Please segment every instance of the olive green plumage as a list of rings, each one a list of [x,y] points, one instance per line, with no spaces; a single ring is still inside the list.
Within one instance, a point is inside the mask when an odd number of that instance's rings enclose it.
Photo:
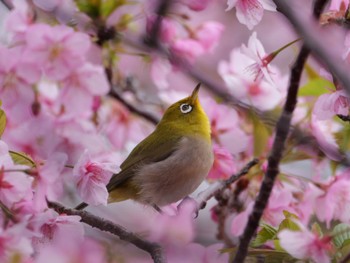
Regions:
[[[108,202],[115,202],[130,199],[156,207],[165,205],[180,200],[193,192],[206,177],[213,163],[213,155],[212,151],[209,121],[199,102],[198,97],[199,85],[198,84],[191,95],[171,105],[165,112],[163,117],[153,132],[136,146],[127,158],[121,165],[121,171],[113,176],[107,186],[108,192],[110,193]],[[87,205],[81,204],[76,209],[81,209]]]

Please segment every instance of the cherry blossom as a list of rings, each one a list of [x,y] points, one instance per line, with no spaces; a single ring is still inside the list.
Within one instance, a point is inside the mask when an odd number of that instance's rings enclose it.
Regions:
[[[33,116],[28,117],[22,122],[13,124],[13,129],[11,129],[11,132],[5,130],[4,138],[9,142],[11,142],[11,145],[16,149],[24,152],[28,154],[34,158],[43,159],[47,159],[56,151],[58,146],[62,143],[62,139],[58,136],[56,128],[57,128],[57,124],[56,120],[51,117],[53,116],[45,116],[44,114],[35,117]],[[25,113],[23,117],[26,117]]]
[[[312,132],[324,153],[332,160],[340,160],[341,158],[339,151],[339,148],[334,137],[332,133],[339,131],[340,127],[337,123],[331,121],[330,119],[321,121],[322,120],[318,120],[318,116],[314,115],[313,113],[311,120],[311,124]]]
[[[101,119],[101,123],[105,123],[102,125],[102,129],[107,136],[110,141],[116,149],[125,149],[127,146],[126,142],[129,142],[133,145],[139,142],[147,135],[153,131],[151,127],[132,115],[132,113],[121,104],[117,102],[111,102],[107,107],[106,105],[102,106],[99,112],[99,116]]]
[[[66,154],[62,153],[55,153],[42,165],[38,164],[37,169],[30,173],[34,178],[34,187],[35,191],[34,196],[34,205],[37,211],[40,211],[48,206],[46,204],[46,199],[54,201],[61,195],[62,191],[62,180],[60,177],[66,163],[67,159]]]
[[[341,8],[345,9],[347,8],[349,4],[349,0],[331,0],[330,3],[329,10],[338,10],[338,12]]]
[[[300,222],[299,225],[300,231],[283,230],[277,234],[279,239],[281,247],[294,257],[298,259],[310,259],[316,262],[321,263],[327,263],[331,262],[330,257],[330,253],[332,249],[331,236],[326,236],[322,237],[317,234],[310,231],[304,226]]]
[[[280,184],[282,185],[276,185],[273,190],[266,209],[264,212],[263,217],[264,222],[277,227],[285,217],[284,216],[283,211],[285,210],[290,212],[294,212],[292,208],[292,204],[295,200],[293,196],[292,190],[285,184]]]
[[[226,11],[230,10],[234,7],[236,7],[236,15],[239,22],[247,26],[250,30],[260,22],[263,16],[264,9],[265,10],[272,11],[276,11],[276,6],[273,2],[272,0],[228,0],[227,3],[228,7],[227,7]]]
[[[196,211],[196,204],[193,200],[185,199],[181,204],[177,214],[174,215],[160,214],[156,220],[157,224],[153,225],[151,237],[152,240],[165,244],[183,247],[188,244],[194,239],[195,235],[194,223],[193,221],[194,215],[194,211]]]
[[[187,60],[188,62],[192,64],[194,63],[196,58],[201,55],[205,53],[205,50],[203,46],[199,41],[189,38],[185,38],[183,39],[178,39],[173,42],[171,46],[171,51],[176,55]]]
[[[45,24],[35,24],[28,29],[26,33],[26,40],[27,48],[24,56],[24,60],[42,66],[46,76],[54,80],[61,80],[67,77],[71,71],[83,65],[84,57],[90,46],[90,42],[89,38],[86,34],[79,32],[74,32],[74,30],[68,27],[58,26],[51,27]]]
[[[181,0],[181,4],[182,3],[192,10],[195,11],[201,11],[207,8],[207,7],[211,1],[212,0]]]
[[[31,186],[33,180],[27,175],[19,171],[22,169],[26,169],[29,167],[14,164],[12,159],[9,154],[9,150],[7,144],[0,140],[0,198],[1,202],[7,206],[11,207],[15,203],[20,201],[25,198],[31,198],[32,196]],[[6,170],[19,170],[17,171],[6,172]]]
[[[276,55],[274,53],[270,54],[266,54],[264,47],[260,41],[257,37],[257,33],[254,31],[248,41],[248,46],[242,44],[241,48],[241,52],[253,61],[256,61],[245,69],[251,74],[254,80],[259,80],[264,77],[266,80],[272,84],[274,84],[274,75],[276,76],[278,73],[275,67],[270,64],[270,63]]]
[[[151,72],[150,72],[152,80],[159,89],[167,89],[169,86],[168,77],[169,75],[172,71],[172,66],[170,62],[169,61],[158,56],[154,56],[152,60],[151,68]]]
[[[78,216],[74,216],[60,215],[52,210],[48,210],[40,214],[37,214],[30,222],[30,227],[40,233],[40,235],[33,238],[33,243],[36,250],[38,251],[42,250],[46,246],[55,245],[60,246],[73,245],[71,244],[82,242],[84,239],[84,230],[83,226],[79,223],[81,218]]]
[[[210,98],[204,98],[202,102],[211,124],[211,131],[212,139],[216,144],[225,146],[232,154],[236,155],[246,150],[248,146],[249,137],[240,127],[241,121],[237,112],[235,109],[228,107],[223,104],[219,104]]]
[[[34,100],[34,94],[31,86],[39,80],[40,76],[40,68],[37,67],[36,64],[30,63],[26,63],[23,59],[23,53],[24,51],[22,47],[7,48],[0,45],[0,95],[4,103],[4,107],[8,110],[12,110],[16,111],[15,107],[18,107],[17,101],[20,99],[24,102],[20,107],[21,111],[25,107],[29,107]]]
[[[48,246],[42,249],[36,260],[37,263],[45,263],[49,261],[57,263],[69,263],[73,262],[80,263],[103,263],[108,262],[106,254],[104,249],[102,245],[91,239],[87,238],[81,242],[77,242],[72,244],[68,241],[69,247],[68,245],[62,246]],[[69,239],[70,235],[67,235],[65,239]],[[56,259],[60,261],[52,261]]]
[[[159,34],[163,44],[168,47],[175,57],[173,61],[169,61],[156,55],[152,55],[151,76],[156,85],[160,88],[168,88],[167,77],[176,67],[172,67],[179,61],[183,60],[191,64],[195,62],[198,57],[209,52],[213,52],[219,41],[224,30],[223,24],[215,21],[207,21],[195,28],[184,28],[188,35],[181,34],[180,25],[176,26],[175,22],[168,18],[164,18],[162,21]],[[146,28],[150,34],[156,16],[150,16],[147,20]]]
[[[37,229],[41,236],[33,237],[33,244],[38,255],[35,262],[43,262],[52,261],[56,256],[60,261],[58,262],[92,262],[106,262],[105,254],[103,248],[98,244],[92,240],[84,237],[84,230],[83,226],[80,222],[81,217],[77,216],[58,215],[56,212],[51,211],[47,211],[39,216],[36,216],[36,219],[31,221],[31,226],[33,229]]]
[[[211,180],[226,179],[233,175],[236,171],[236,167],[235,166],[233,157],[231,153],[226,149],[215,144],[213,148],[214,154],[214,162],[212,167],[207,177],[208,180]]]
[[[61,107],[64,106],[64,114],[68,117],[69,115],[74,117],[78,116],[85,117],[91,117],[94,101],[94,96],[99,96],[106,95],[109,90],[109,85],[108,83],[102,67],[86,63],[81,67],[79,68],[61,81],[62,88],[59,92],[57,100],[58,100]],[[76,98],[80,98],[77,102]]]
[[[262,110],[269,110],[278,105],[285,91],[286,83],[286,79],[282,77],[278,70],[269,64],[271,58],[266,55],[261,44],[257,38],[255,33],[253,33],[249,40],[248,47],[242,45],[242,48],[236,48],[231,51],[229,62],[221,61],[218,66],[218,71],[229,89],[236,98],[241,100]]]
[[[348,116],[349,115],[350,105],[350,99],[346,92],[343,90],[338,90],[336,91],[331,93],[327,93],[320,96],[317,100],[314,106],[313,113],[317,119],[321,120],[325,120],[339,114],[340,115]]]
[[[350,199],[350,194],[348,190],[350,185],[350,171],[348,168],[347,170],[335,177],[329,184],[324,186],[325,192],[319,195],[315,203],[315,212],[320,221],[325,221],[329,228],[332,220],[339,220],[345,223],[350,223],[350,211],[347,203]]]
[[[33,3],[37,6],[45,11],[49,12],[53,12],[53,13],[59,21],[63,23],[67,23],[71,21],[73,18],[74,14],[76,11],[76,7],[73,1],[61,0],[34,0]]]
[[[175,21],[169,18],[165,17],[163,19],[162,17],[159,35],[160,41],[161,39],[163,43],[167,44],[171,43],[176,36],[177,34],[177,26]],[[156,20],[156,16],[152,14],[153,15],[148,16],[147,18],[146,29],[149,34],[153,33],[152,32],[152,29]]]
[[[47,262],[62,263],[151,262],[151,258],[132,245],[116,242],[112,236],[103,234],[82,224],[80,217],[57,213],[47,205],[47,200],[59,202],[71,208],[81,199],[91,205],[108,204],[108,194],[106,185],[131,150],[154,129],[154,125],[142,117],[143,110],[160,117],[166,106],[187,96],[200,79],[202,86],[199,94],[201,104],[209,119],[215,162],[208,175],[209,190],[222,185],[221,181],[235,173],[253,157],[254,142],[258,141],[250,108],[259,116],[270,117],[261,122],[268,129],[267,148],[258,157],[261,161],[239,180],[208,201],[206,208],[199,211],[198,218],[194,219],[198,204],[186,199],[178,206],[172,204],[163,208],[163,213],[156,213],[153,209],[126,201],[106,208],[98,216],[109,218],[148,241],[160,244],[169,262],[228,262],[231,253],[220,253],[230,240],[218,240],[216,234],[224,234],[235,243],[246,227],[267,168],[267,160],[275,132],[272,126],[286,98],[287,73],[295,57],[294,53],[281,57],[279,52],[297,41],[292,42],[268,54],[264,48],[272,45],[273,38],[264,37],[264,42],[257,37],[272,32],[278,36],[285,27],[280,15],[271,12],[259,26],[265,10],[276,11],[276,7],[272,0],[227,0],[227,10],[234,8],[239,22],[247,26],[232,24],[232,12],[224,14],[225,4],[218,1],[181,0],[168,7],[162,15],[157,45],[149,48],[149,38],[157,21],[159,1],[129,1],[14,0],[7,2],[15,6],[5,17],[0,50],[0,262],[42,263]],[[317,53],[305,63],[297,108],[294,114],[291,131],[308,131],[315,139],[316,148],[294,143],[295,133],[290,132],[277,179],[260,222],[277,230],[274,242],[295,258],[323,263],[337,260],[340,251],[335,245],[334,227],[339,223],[350,224],[349,196],[350,180],[349,168],[345,167],[349,148],[348,123],[345,118],[339,119],[336,115],[349,116],[350,98],[339,80],[333,80],[331,74],[321,67]],[[349,0],[332,0],[324,15],[337,18],[344,16]],[[324,81],[321,77],[333,82],[335,86],[319,97],[318,90],[308,90],[308,85]],[[350,34],[344,33],[338,42],[345,42],[342,55],[344,71],[349,66]],[[290,220],[298,218],[299,231],[290,231],[288,224],[280,225],[291,214]],[[141,111],[135,114],[131,106],[111,94],[111,86],[124,99]],[[305,227],[322,222],[323,235],[314,226],[312,231]],[[262,247],[278,250],[269,239]],[[138,85],[129,85],[129,77],[137,80]],[[240,41],[248,34],[252,34],[246,44]],[[183,64],[196,70],[183,71]],[[95,213],[99,208],[91,207],[90,212]],[[204,182],[200,187],[208,187],[208,182]],[[220,80],[225,86],[220,90]],[[258,32],[250,32],[255,27]]]
[[[255,202],[250,202],[245,210],[241,212],[236,214],[233,219],[231,223],[231,232],[230,232],[233,236],[238,237],[242,235],[246,226],[247,225],[249,216],[253,209],[254,203]]]
[[[17,258],[21,258],[22,262],[25,262],[25,260],[29,260],[33,252],[33,247],[32,247],[30,238],[31,234],[25,227],[25,224],[21,223],[14,225],[5,229],[0,227],[0,258],[1,262],[13,262],[13,260]]]
[[[96,161],[92,159],[86,150],[81,156],[74,168],[73,173],[73,177],[76,183],[78,191],[83,201],[93,205],[97,205],[102,204],[106,205],[107,203],[108,194],[106,186],[113,174],[117,172],[117,168],[113,164],[109,163],[103,163]]]
[[[195,37],[202,46],[206,52],[212,52],[219,42],[219,40],[224,30],[224,25],[215,21],[207,21],[202,24],[196,29],[195,33]]]
[[[15,7],[13,11],[9,13],[7,17],[6,16],[5,25],[6,29],[12,34],[12,40],[13,42],[22,41],[25,39],[25,35],[27,30],[30,26],[34,24],[34,13],[30,10],[29,9],[26,1],[13,1]]]

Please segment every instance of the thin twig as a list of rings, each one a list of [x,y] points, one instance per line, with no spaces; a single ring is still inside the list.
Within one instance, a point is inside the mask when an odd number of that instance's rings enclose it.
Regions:
[[[116,224],[110,221],[96,216],[86,211],[80,211],[72,209],[67,208],[57,203],[48,201],[48,206],[53,209],[60,214],[76,215],[81,217],[81,221],[91,226],[99,229],[103,231],[109,232],[117,236],[122,240],[126,241],[145,251],[149,253],[153,259],[155,263],[165,263],[166,261],[162,248],[159,244],[152,242],[147,241],[141,238],[135,234]]]
[[[142,117],[152,123],[156,125],[160,120],[159,118],[155,116],[151,113],[144,111],[135,106],[131,104],[122,97],[116,89],[115,87],[112,87],[108,95],[112,97],[120,102],[130,111]]]
[[[291,124],[292,115],[297,103],[297,95],[303,68],[310,51],[304,43],[291,70],[291,76],[286,100],[283,111],[276,125],[276,134],[268,161],[267,171],[265,175],[259,192],[254,205],[252,213],[249,216],[248,222],[240,239],[239,245],[237,251],[232,263],[242,263],[246,257],[249,244],[258,227],[260,220],[268,202],[276,178],[279,172],[279,164],[282,157]],[[328,0],[316,0],[314,7],[314,16],[318,19],[322,10],[327,1]]]
[[[260,161],[258,159],[254,159],[249,162],[237,173],[233,175],[229,178],[227,180],[219,181],[213,184],[207,188],[207,189],[200,193],[198,195],[195,199],[198,205],[198,209],[203,209],[205,206],[207,201],[218,194],[218,193],[223,191],[224,190],[233,183],[249,172],[250,169]]]

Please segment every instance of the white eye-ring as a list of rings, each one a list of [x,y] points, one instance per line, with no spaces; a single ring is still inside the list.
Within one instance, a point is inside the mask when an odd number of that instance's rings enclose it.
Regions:
[[[192,106],[188,104],[184,103],[185,104],[181,104],[180,108],[181,112],[186,114],[192,111]]]

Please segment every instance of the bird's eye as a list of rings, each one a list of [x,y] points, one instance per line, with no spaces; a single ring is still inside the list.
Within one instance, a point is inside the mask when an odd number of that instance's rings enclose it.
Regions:
[[[180,108],[181,112],[186,114],[192,111],[192,106],[188,104],[181,104]]]

